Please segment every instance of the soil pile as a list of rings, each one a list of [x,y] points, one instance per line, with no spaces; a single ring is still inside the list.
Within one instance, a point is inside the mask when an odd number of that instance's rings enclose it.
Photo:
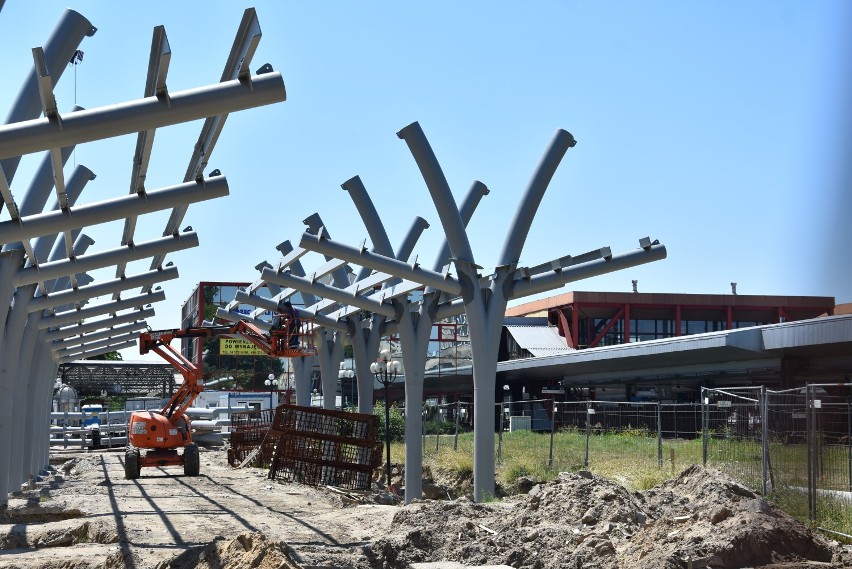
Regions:
[[[293,561],[289,546],[280,542],[271,542],[262,533],[242,534],[230,540],[220,538],[203,547],[191,548],[171,561],[160,564],[159,569],[298,569],[302,566]]]
[[[771,567],[773,563],[787,563],[784,567],[852,567],[852,551],[809,531],[803,525],[720,472],[692,466],[675,479],[643,493],[631,493],[611,481],[585,472],[574,474],[563,473],[553,482],[534,486],[529,493],[496,503],[476,504],[464,498],[451,502],[425,501],[409,505],[394,516],[392,536],[375,541],[371,547],[372,567],[406,568],[410,563],[440,560],[458,561],[471,565],[504,564],[517,568],[650,569]]]

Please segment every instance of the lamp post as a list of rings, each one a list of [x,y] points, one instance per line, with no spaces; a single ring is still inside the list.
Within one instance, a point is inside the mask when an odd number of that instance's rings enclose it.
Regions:
[[[273,400],[273,389],[277,387],[279,383],[274,374],[270,373],[264,383],[264,384],[270,388],[270,408],[275,408]]]
[[[338,376],[340,380],[341,396],[343,403],[342,407],[345,407],[345,393],[344,386],[345,380],[349,380],[350,386],[354,385],[353,379],[355,375],[354,371],[351,369],[345,369],[345,362],[341,362]],[[351,403],[354,404],[354,396],[351,400]],[[354,395],[354,387],[351,391]]]
[[[390,350],[382,350],[379,359],[370,365],[370,369],[380,383],[384,386],[385,398],[385,425],[386,447],[386,461],[387,483],[389,489],[391,485],[390,435],[389,418],[389,387],[396,379],[398,374],[401,370],[401,364],[391,359]]]

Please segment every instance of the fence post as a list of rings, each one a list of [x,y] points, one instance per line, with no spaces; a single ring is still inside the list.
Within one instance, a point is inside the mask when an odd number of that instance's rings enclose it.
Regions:
[[[701,389],[702,428],[702,463],[705,468],[707,464],[708,446],[709,408],[709,394],[707,388],[703,387]]]
[[[441,405],[439,404],[437,407],[438,411],[437,415],[436,428],[436,455],[439,451],[439,445],[441,426],[444,420],[440,410]]]
[[[553,465],[553,457],[554,437],[555,427],[557,408],[557,403],[551,399],[553,412],[551,419],[551,426],[550,441],[549,456],[548,469],[552,469]]]
[[[657,400],[657,432],[658,454],[658,468],[662,470],[663,460],[663,452],[662,435],[661,412],[661,402]]]
[[[586,425],[586,438],[585,447],[584,466],[588,468],[589,462],[589,446],[590,438],[591,416],[591,401],[587,402]]]
[[[498,463],[502,462],[502,444],[503,422],[503,402],[498,403],[499,407],[500,419],[500,429],[498,433],[498,442],[497,457]]]
[[[426,451],[426,417],[427,413],[425,409],[421,413],[423,419],[420,423],[420,451],[421,457]],[[437,427],[435,430],[435,437],[438,433]]]
[[[107,436],[107,443],[109,448],[112,448],[111,426],[111,422],[109,413],[109,409],[106,409],[106,414]]]
[[[460,402],[458,399],[456,402],[455,425],[454,446],[454,450],[458,450],[458,444],[459,424],[460,406]]]
[[[848,464],[847,469],[847,482],[848,490],[852,492],[852,384],[849,384],[849,393],[847,397],[847,460]]]
[[[762,455],[762,494],[765,498],[767,494],[768,466],[768,406],[767,399],[768,397],[765,385],[760,387],[760,412]]]
[[[808,480],[808,498],[809,520],[815,521],[816,517],[815,474],[815,467],[813,458],[814,452],[814,415],[815,411],[814,406],[812,385],[808,385],[806,389],[806,422],[807,458]]]

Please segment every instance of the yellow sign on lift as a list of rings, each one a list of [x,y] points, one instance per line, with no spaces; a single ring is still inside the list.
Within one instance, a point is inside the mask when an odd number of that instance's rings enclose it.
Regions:
[[[242,339],[225,337],[219,337],[219,351],[220,355],[248,356],[255,355],[266,355],[263,351],[250,342]]]

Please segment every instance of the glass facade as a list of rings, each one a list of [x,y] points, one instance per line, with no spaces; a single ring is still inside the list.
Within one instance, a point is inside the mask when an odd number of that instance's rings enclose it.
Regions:
[[[630,318],[630,335],[629,342],[638,342],[711,332],[722,331],[727,329],[725,320],[680,320],[680,334],[676,334],[676,319],[634,319]],[[578,333],[579,347],[587,347],[611,324],[612,320],[608,318],[588,318],[578,320],[579,328]],[[624,318],[614,321],[594,346],[604,346],[617,345],[625,343]],[[732,321],[732,329],[749,327],[770,324],[770,321]]]
[[[261,358],[268,359],[264,356],[226,357],[218,356],[218,344],[214,345],[217,340],[195,338],[182,340],[181,350],[184,356],[198,367],[215,370],[214,376],[229,375],[245,383],[256,383],[254,376],[259,368],[266,372],[266,366],[258,366],[256,360]],[[200,282],[181,308],[181,328],[187,328],[203,326],[205,321],[212,323],[219,308],[224,308],[234,300],[238,291],[247,287],[249,283],[230,283]],[[239,305],[238,312],[248,315],[255,307],[247,305]],[[269,290],[264,287],[255,292],[261,297],[270,298]],[[260,319],[271,319],[272,313],[267,311]]]

